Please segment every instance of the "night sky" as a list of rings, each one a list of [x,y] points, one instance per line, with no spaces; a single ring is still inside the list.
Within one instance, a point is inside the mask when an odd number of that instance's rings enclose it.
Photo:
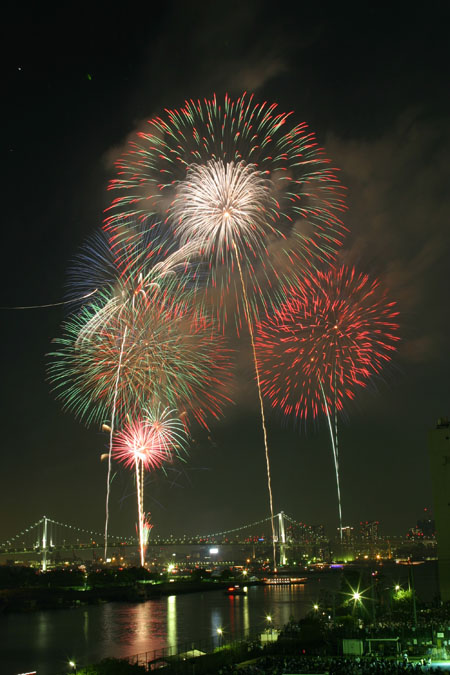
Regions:
[[[41,7],[4,16],[2,183],[2,306],[50,303],[64,299],[67,268],[85,238],[101,225],[113,160],[136,128],[165,107],[180,107],[185,99],[254,91],[258,100],[277,101],[280,110],[295,110],[295,121],[307,121],[341,173],[340,178],[348,189],[347,236],[340,258],[380,278],[399,305],[402,342],[391,367],[371,390],[361,390],[340,425],[341,481],[344,524],[379,519],[382,533],[403,534],[432,503],[426,434],[440,416],[449,414],[450,361],[448,347],[449,315],[449,102],[448,3],[432,2],[415,9],[408,3],[274,3],[244,2],[169,2],[143,10],[110,7],[104,15],[66,8],[50,12]],[[104,523],[105,462],[99,461],[108,439],[98,428],[86,429],[55,401],[46,378],[46,357],[65,313],[62,308],[2,312],[2,419],[0,489],[0,542],[42,516],[102,531]],[[236,403],[208,433],[196,429],[187,462],[147,485],[147,503],[158,534],[209,533],[255,521],[268,515],[265,464],[256,390],[243,372],[238,380]],[[300,432],[273,413],[268,421],[275,507],[308,524],[324,523],[331,533],[338,523],[334,468],[325,420]],[[135,502],[131,475],[122,470],[112,486],[111,533],[134,534]]]

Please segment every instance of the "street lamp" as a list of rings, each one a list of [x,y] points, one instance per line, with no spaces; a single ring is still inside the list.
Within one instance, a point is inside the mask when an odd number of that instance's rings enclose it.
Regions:
[[[313,605],[313,609],[316,611],[320,610],[319,609],[319,605],[317,603]]]
[[[69,661],[69,665],[72,670],[73,673],[76,673],[76,664],[73,660]]]
[[[355,591],[352,590],[351,596],[351,600],[353,600],[353,607],[352,614],[356,612],[356,616],[358,616],[359,612],[359,607],[362,606],[362,594],[358,591],[359,590]]]
[[[219,637],[219,645],[221,648],[222,644],[223,632],[222,628],[217,628],[217,633]]]

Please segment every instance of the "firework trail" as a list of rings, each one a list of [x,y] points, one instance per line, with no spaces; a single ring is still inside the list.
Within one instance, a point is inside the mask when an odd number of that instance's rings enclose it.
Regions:
[[[144,514],[142,532],[143,532],[144,552],[144,556],[150,539],[151,530],[153,529],[153,525],[150,520],[151,515],[150,513]]]
[[[219,317],[224,324],[231,312],[240,331],[242,312],[251,338],[260,405],[267,468],[273,540],[274,530],[269,455],[252,324],[262,308],[267,309],[274,286],[289,277],[294,269],[318,260],[332,260],[342,241],[344,230],[339,216],[343,208],[342,189],[328,160],[305,124],[289,125],[290,113],[276,113],[276,104],[256,103],[244,95],[234,102],[227,95],[222,106],[217,100],[187,101],[181,110],[166,110],[164,116],[150,120],[148,132],[139,133],[127,152],[117,163],[119,177],[110,183],[110,189],[119,195],[113,200],[105,220],[105,230],[120,237],[118,224],[129,218],[137,218],[144,223],[151,217],[163,218],[182,246],[197,243],[197,258],[209,263],[211,271],[204,285],[206,299],[214,304]],[[237,282],[234,273],[236,267],[239,273]]]
[[[261,383],[263,392],[274,408],[279,408],[287,415],[306,422],[309,417],[316,418],[321,412],[327,416],[332,445],[338,491],[340,530],[342,536],[342,515],[340,499],[338,441],[337,434],[337,413],[343,409],[345,399],[353,399],[357,388],[368,384],[370,378],[378,374],[391,359],[398,340],[396,319],[398,315],[395,302],[390,301],[377,280],[371,280],[368,275],[356,273],[355,268],[342,267],[315,272],[297,284],[286,289],[285,298],[273,315],[260,322],[257,329],[256,348],[262,372]],[[334,429],[331,411],[334,411]]]
[[[127,328],[125,326],[123,338],[121,343],[114,390],[114,395],[111,414],[110,437],[108,457],[107,484],[105,511],[105,523],[104,546],[104,558],[106,562],[108,544],[109,505],[111,478],[111,466],[113,437],[115,425],[116,407],[117,402],[118,386],[120,376],[120,372],[123,358],[124,346],[127,333]]]
[[[272,545],[273,566],[276,570],[276,552],[274,524],[273,505],[273,497],[271,483],[271,476],[269,452],[263,398],[262,396],[259,367],[257,357],[253,326],[250,316],[247,296],[241,268],[239,258],[237,258],[238,268],[242,283],[242,288],[245,306],[245,310],[248,321],[248,326],[250,335],[257,385],[263,434],[266,464],[268,490],[269,496],[269,505],[271,517]]]
[[[138,525],[140,556],[140,564],[144,567],[145,547],[145,531],[144,492],[144,471],[160,469],[166,463],[172,461],[174,453],[179,454],[186,444],[186,431],[184,425],[176,415],[176,411],[168,409],[161,409],[159,405],[155,410],[148,409],[144,411],[144,415],[128,423],[115,437],[112,452],[113,457],[128,467],[134,467],[135,471],[138,511]]]
[[[87,299],[92,296],[97,292],[97,288],[93,288],[93,289],[84,295],[67,300],[53,303],[23,306],[1,306],[0,310],[26,310],[35,309],[50,308],[60,306],[66,306],[75,303],[79,303]]]

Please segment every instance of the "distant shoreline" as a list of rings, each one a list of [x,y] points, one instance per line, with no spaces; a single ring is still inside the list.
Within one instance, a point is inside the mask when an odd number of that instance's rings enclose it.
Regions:
[[[65,609],[108,602],[127,602],[136,603],[163,596],[203,592],[208,592],[227,589],[235,581],[185,581],[163,582],[158,584],[140,583],[124,586],[115,586],[82,590],[70,588],[21,588],[0,590],[0,612],[8,613],[17,612],[21,613],[54,609]],[[258,581],[246,582],[247,586],[263,584]]]

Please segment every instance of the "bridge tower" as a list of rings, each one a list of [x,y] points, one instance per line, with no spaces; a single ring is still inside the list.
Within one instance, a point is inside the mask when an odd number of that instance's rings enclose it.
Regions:
[[[286,565],[286,540],[284,522],[284,513],[282,510],[278,515],[278,530],[279,552],[279,562],[280,566]]]
[[[43,572],[47,571],[47,564],[48,542],[48,519],[45,515],[42,519],[43,525],[43,530],[41,548],[42,555],[41,564],[41,569]]]

